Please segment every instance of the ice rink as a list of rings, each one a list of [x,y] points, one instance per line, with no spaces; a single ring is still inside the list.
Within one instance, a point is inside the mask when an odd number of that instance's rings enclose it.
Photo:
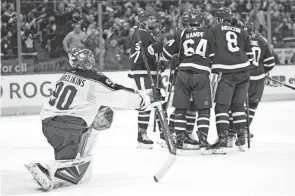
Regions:
[[[94,158],[93,179],[89,183],[56,189],[51,192],[44,192],[33,182],[30,174],[26,171],[24,164],[31,161],[44,161],[53,159],[53,152],[43,135],[41,129],[41,122],[38,115],[31,116],[1,117],[1,134],[0,141],[1,195],[28,195],[32,196],[39,195],[79,195],[118,196],[122,195],[151,196],[187,195],[214,196],[295,196],[295,101],[285,101],[283,102],[263,102],[259,107],[251,129],[255,136],[250,151],[242,153],[236,148],[230,150],[227,155],[219,155],[201,156],[198,152],[190,156],[179,156],[171,169],[161,182],[156,184],[153,180],[153,176],[164,163],[169,152],[155,145],[153,150],[136,149],[137,125],[137,116],[135,111],[116,111],[114,122],[110,130],[100,132],[94,152]],[[216,138],[216,131],[212,122],[208,141],[213,142]],[[150,136],[156,139],[159,135],[149,131]]]

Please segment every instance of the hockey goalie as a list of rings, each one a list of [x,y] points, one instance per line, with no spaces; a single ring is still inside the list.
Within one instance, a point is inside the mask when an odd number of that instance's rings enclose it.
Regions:
[[[149,107],[153,107],[160,103],[160,96],[145,94],[142,92],[133,90],[113,82],[106,76],[96,71],[93,53],[87,49],[73,49],[69,54],[69,62],[73,69],[69,72],[64,73],[61,78],[57,81],[55,90],[50,98],[44,105],[40,115],[42,122],[42,131],[48,142],[54,149],[55,160],[42,163],[38,162],[29,163],[25,165],[28,170],[32,175],[34,179],[45,191],[49,191],[61,184],[67,185],[83,183],[90,180],[92,173],[92,151],[96,138],[98,132],[110,128],[114,114],[111,108],[134,109],[142,111]]]

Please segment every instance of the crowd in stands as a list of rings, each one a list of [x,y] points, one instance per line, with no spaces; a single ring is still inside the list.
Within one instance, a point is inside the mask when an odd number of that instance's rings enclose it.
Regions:
[[[93,51],[98,62],[101,52],[106,69],[116,70],[121,69],[129,69],[129,65],[128,58],[130,50],[130,38],[134,32],[134,27],[138,20],[137,13],[144,9],[147,4],[153,5],[162,17],[161,28],[155,29],[156,33],[160,33],[163,41],[165,42],[171,38],[178,24],[177,19],[179,14],[188,7],[201,10],[205,13],[206,26],[211,27],[214,23],[213,10],[223,6],[230,7],[233,11],[236,18],[244,22],[250,20],[254,22],[259,31],[263,36],[267,37],[267,15],[269,12],[271,19],[271,24],[272,42],[274,46],[283,47],[283,39],[287,37],[295,37],[295,0],[218,0],[170,1],[132,0],[115,0],[102,2],[102,17],[103,31],[101,32],[98,27],[98,8],[96,0],[34,0],[30,1],[20,0],[21,4],[21,35],[22,53],[30,58],[37,56],[40,62],[67,55],[67,52],[73,47],[85,47]],[[17,30],[17,17],[15,0],[2,0],[1,11],[1,59],[17,58],[18,53]],[[98,38],[100,33],[102,33],[102,40]],[[98,44],[102,44],[101,49]]]

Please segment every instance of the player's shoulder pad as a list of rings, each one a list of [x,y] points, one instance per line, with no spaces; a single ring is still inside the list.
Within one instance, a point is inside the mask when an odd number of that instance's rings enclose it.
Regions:
[[[101,84],[110,88],[114,89],[118,88],[118,85],[112,81],[105,75],[102,73],[92,70],[82,71],[78,70],[73,73],[75,74],[90,80],[92,81],[101,83]]]

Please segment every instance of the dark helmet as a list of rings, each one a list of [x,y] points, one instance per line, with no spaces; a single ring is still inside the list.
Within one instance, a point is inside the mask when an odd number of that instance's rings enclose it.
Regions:
[[[146,21],[149,16],[148,12],[144,11],[141,11],[138,15],[138,20],[141,22]]]
[[[225,20],[232,20],[233,16],[232,10],[231,9],[226,7],[223,7],[215,11],[215,13],[217,17],[222,19]]]
[[[244,30],[247,31],[250,36],[256,36],[258,31],[257,30],[253,22],[249,22],[245,25]]]
[[[193,26],[195,26],[193,25],[198,26],[203,23],[204,19],[204,17],[202,13],[198,11],[190,11],[188,15],[189,16],[188,19],[189,25]]]
[[[95,61],[94,56],[92,51],[88,49],[79,49],[73,48],[69,54],[68,53],[69,58],[69,62],[72,68],[76,69],[87,70],[94,70],[95,68]]]

